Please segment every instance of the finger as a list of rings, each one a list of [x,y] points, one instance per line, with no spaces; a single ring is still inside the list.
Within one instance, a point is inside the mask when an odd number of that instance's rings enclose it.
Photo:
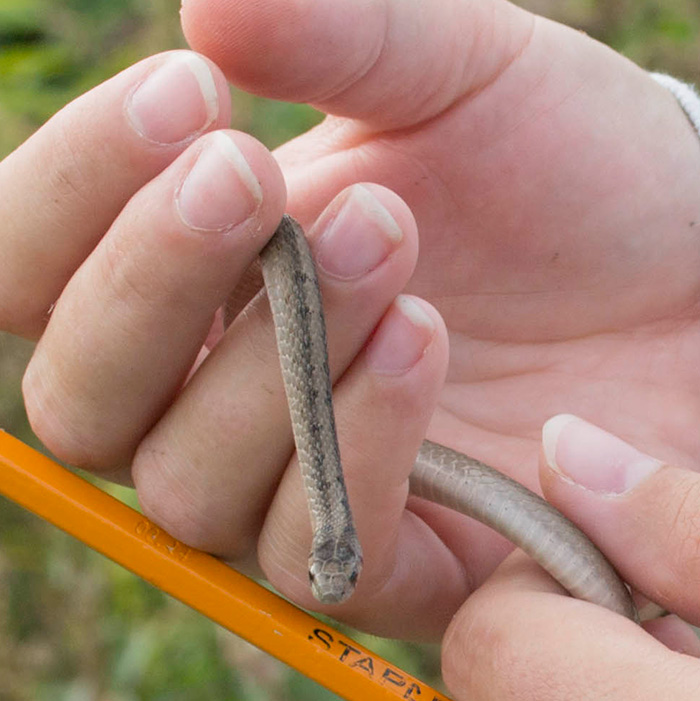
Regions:
[[[464,572],[455,557],[416,514],[405,510],[408,496],[408,477],[437,401],[447,368],[447,333],[439,314],[430,305],[414,297],[400,296],[389,308],[366,347],[333,389],[342,459],[351,504],[363,552],[364,563],[356,593],[342,606],[319,607],[322,611],[382,635],[434,637],[444,626],[457,604],[456,596],[464,596]],[[311,595],[307,565],[312,529],[297,460],[293,460],[283,477],[265,521],[258,552],[265,575],[282,592],[305,607],[320,609]],[[406,611],[416,612],[407,618]]]
[[[249,135],[232,132],[215,132],[200,139],[168,168],[133,197],[100,244],[72,278],[60,298],[26,372],[23,385],[27,411],[37,436],[58,456],[70,463],[104,471],[127,465],[139,441],[174,398],[205,339],[214,314],[237,279],[274,230],[284,211],[284,183],[272,155]]]
[[[445,2],[437,6],[397,1],[340,3],[330,0],[296,4],[282,0],[252,4],[243,0],[189,0],[182,7],[183,30],[191,46],[214,60],[234,83],[247,90],[279,99],[311,103],[330,113],[361,118],[372,124],[397,127],[422,121],[439,113],[465,92],[479,89],[494,79],[520,52],[531,34],[533,16],[501,0],[482,3]]]
[[[221,73],[212,63],[191,52],[178,51],[155,56],[138,63],[69,104],[0,164],[0,218],[2,222],[3,254],[0,258],[0,329],[36,338],[46,322],[47,311],[76,269],[94,247],[129,198],[173,160],[201,133],[227,125],[230,117],[228,89]]]
[[[505,561],[492,578],[470,597],[454,618],[443,640],[442,658],[444,679],[456,701],[514,700],[563,701],[570,699],[612,699],[671,698],[681,701],[695,699],[700,681],[700,668],[694,658],[674,653],[634,623],[599,607],[561,595],[559,586],[536,565],[520,553],[516,553]]]
[[[700,639],[695,629],[674,615],[667,615],[644,622],[643,626],[645,630],[671,650],[686,655],[690,655],[696,658],[700,657]]]
[[[177,401],[141,445],[134,460],[134,476],[142,505],[149,515],[181,540],[238,562],[254,551],[262,522],[278,481],[293,451],[289,412],[283,389],[273,327],[266,296],[260,294],[235,321],[179,396]],[[309,232],[310,243],[316,259],[328,325],[331,370],[336,379],[351,362],[389,304],[409,278],[417,257],[417,234],[411,213],[397,196],[381,187],[358,185],[340,194]]]
[[[700,521],[700,476],[694,472],[668,465],[639,451],[616,437],[573,416],[562,415],[548,421],[543,432],[544,458],[541,465],[540,478],[547,498],[580,526],[609,557],[624,579],[654,602],[693,623],[700,623],[700,603],[695,588],[688,584],[700,579]]]

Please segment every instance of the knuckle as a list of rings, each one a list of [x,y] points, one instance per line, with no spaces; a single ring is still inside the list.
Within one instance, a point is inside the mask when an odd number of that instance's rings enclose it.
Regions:
[[[222,547],[219,524],[211,518],[211,497],[197,482],[187,470],[182,471],[175,461],[171,460],[167,452],[143,443],[136,453],[132,468],[132,474],[140,505],[145,515],[175,538],[191,547],[218,555],[224,555],[230,559],[231,553]]]
[[[102,239],[100,253],[96,260],[94,275],[102,295],[114,309],[112,316],[113,322],[120,325],[120,330],[128,335],[132,328],[140,329],[134,320],[141,317],[160,318],[173,310],[186,310],[192,308],[198,298],[178,274],[182,260],[195,249],[180,247],[169,234],[159,216],[148,208],[147,197],[139,197],[140,192],[122,213],[118,225]],[[143,245],[142,250],[135,250],[134,235],[138,232],[144,232],[138,245]],[[155,265],[152,253],[161,255],[166,250],[161,264]],[[150,225],[143,220],[148,217]]]
[[[4,223],[8,230],[7,242],[0,265],[0,330],[24,338],[35,340],[41,335],[53,308],[52,301],[44,289],[42,280],[37,281],[36,270],[50,270],[51,263],[44,260],[36,260],[35,254],[28,255],[27,250],[23,250],[21,245],[17,245],[17,236],[11,220]]]
[[[68,408],[70,403],[65,401],[65,395],[52,386],[52,382],[30,362],[22,381],[22,389],[27,416],[33,431],[45,446],[60,460],[72,465],[87,469],[102,467],[104,462],[99,442],[80,432],[81,422],[75,418]]]
[[[442,673],[446,684],[458,697],[471,698],[490,698],[490,690],[496,678],[503,684],[506,675],[510,674],[512,669],[508,664],[510,643],[507,629],[499,624],[500,618],[492,611],[490,606],[483,606],[479,603],[481,599],[477,591],[462,607],[451,623],[444,639],[442,655]]]
[[[553,676],[551,664],[541,654],[543,642],[552,634],[552,626],[557,624],[542,611],[529,610],[526,597],[512,596],[507,600],[500,596],[493,597],[478,589],[460,610],[451,623],[443,642],[442,667],[444,681],[456,698],[475,699],[496,699],[503,701],[530,698],[543,701],[572,697],[572,675]],[[579,693],[578,698],[600,698],[593,695]]]
[[[49,166],[46,172],[47,179],[56,207],[64,208],[69,212],[74,211],[76,204],[83,205],[92,202],[100,180],[98,167],[84,147],[84,129],[82,119],[74,105],[69,105],[52,120],[51,156],[48,161]]]
[[[680,477],[676,474],[674,488],[670,491],[667,503],[658,505],[662,512],[670,513],[672,517],[656,519],[659,524],[665,524],[665,531],[660,534],[659,541],[661,552],[665,561],[665,576],[658,577],[655,595],[663,602],[677,600],[679,595],[687,591],[687,581],[697,581],[700,577],[700,481],[694,473],[683,472]]]
[[[105,289],[110,291],[113,301],[123,302],[126,309],[136,308],[147,309],[157,305],[159,301],[156,286],[159,279],[151,260],[147,266],[140,256],[129,255],[129,250],[125,250],[119,237],[108,237],[104,239],[100,283]],[[124,313],[125,322],[129,319],[131,315]]]

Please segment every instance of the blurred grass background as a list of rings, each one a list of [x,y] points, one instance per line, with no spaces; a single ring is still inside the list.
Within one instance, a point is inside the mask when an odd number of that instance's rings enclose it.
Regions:
[[[334,696],[154,589],[149,585],[4,499],[0,499],[0,701],[170,701],[288,699],[328,700]],[[66,102],[141,58],[161,50],[184,46],[179,27],[177,0],[0,0],[0,157],[5,156]],[[539,13],[577,27],[608,44],[647,68],[659,69],[694,82],[700,82],[700,6],[696,0],[525,0],[519,4]],[[315,124],[320,116],[309,108],[259,99],[234,90],[235,127],[251,133],[272,148]],[[38,447],[25,419],[20,392],[21,374],[33,347],[29,343],[0,333],[0,427]],[[360,641],[431,683],[440,684],[437,647],[405,644],[359,636]],[[133,505],[133,495],[125,489],[109,489]]]

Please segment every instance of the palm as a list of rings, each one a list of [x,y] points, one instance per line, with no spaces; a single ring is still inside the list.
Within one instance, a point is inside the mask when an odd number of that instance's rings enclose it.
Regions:
[[[588,39],[556,25],[546,24],[524,52],[490,85],[473,97],[460,98],[416,129],[407,124],[393,130],[335,117],[278,152],[290,184],[292,210],[309,221],[339,188],[360,180],[379,182],[397,191],[415,211],[421,237],[421,255],[410,290],[431,300],[441,310],[451,332],[451,366],[433,429],[435,437],[533,483],[540,426],[546,418],[562,410],[580,414],[675,460],[686,463],[697,451],[690,433],[678,436],[679,428],[689,423],[694,406],[685,393],[698,377],[692,351],[698,328],[696,310],[698,257],[695,201],[687,196],[692,178],[675,179],[686,163],[679,148],[695,148],[689,128],[683,138],[663,138],[669,127],[658,123],[667,103],[653,95],[659,113],[639,114],[631,93],[617,95],[598,79],[591,81],[596,62],[618,61],[622,80],[643,92],[656,90],[640,70]],[[552,66],[543,47],[558,41],[578,44],[566,63]],[[676,205],[655,194],[671,190],[679,197]],[[635,435],[637,425],[644,425],[644,435]],[[670,128],[685,126],[681,117]]]
[[[237,0],[189,1],[182,12],[191,45],[212,57],[238,86],[271,97],[312,103],[334,117],[276,152],[288,184],[289,210],[307,226],[342,188],[359,181],[378,182],[396,191],[410,206],[417,219],[421,245],[419,263],[408,289],[432,302],[445,317],[451,341],[449,374],[430,428],[430,437],[466,452],[534,486],[540,427],[546,418],[561,411],[577,413],[661,457],[691,465],[699,450],[694,443],[697,403],[690,393],[700,379],[695,368],[700,251],[697,245],[699,144],[673,98],[634,65],[584,35],[527,14],[508,2],[380,3],[266,3],[260,13],[242,14]],[[451,612],[463,595],[461,584],[451,588],[464,571],[474,586],[502,559],[504,549],[486,529],[424,503],[412,504],[465,569],[450,571],[452,554],[434,554],[435,571],[452,572],[437,596],[415,610]],[[279,31],[278,13],[286,13],[287,27]],[[247,51],[236,50],[242,37]]]

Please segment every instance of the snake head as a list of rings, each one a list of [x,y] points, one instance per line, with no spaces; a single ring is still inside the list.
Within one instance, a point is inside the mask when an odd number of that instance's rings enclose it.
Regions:
[[[353,593],[362,568],[363,559],[360,544],[354,532],[340,535],[340,537],[328,536],[323,537],[314,542],[309,560],[309,576],[313,595],[320,602],[326,604],[336,604],[341,603],[348,599]]]

